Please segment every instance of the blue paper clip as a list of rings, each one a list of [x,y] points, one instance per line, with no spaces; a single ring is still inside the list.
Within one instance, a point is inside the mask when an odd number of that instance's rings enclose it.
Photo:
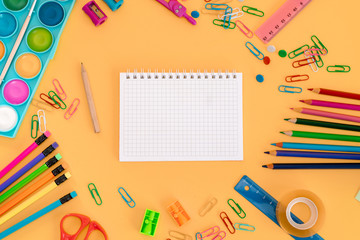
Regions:
[[[246,42],[245,45],[250,51],[250,52],[260,60],[263,60],[264,56],[265,55],[250,42]],[[248,44],[252,45],[249,48]]]
[[[234,227],[237,230],[241,230],[246,231],[253,232],[257,229],[255,227],[248,224],[236,223],[235,222]]]
[[[225,10],[230,7],[228,6],[230,5],[224,4],[208,3],[207,3],[205,6],[206,9],[209,10]]]
[[[203,238],[201,233],[199,232],[198,231],[195,235],[195,239],[198,240],[202,240]],[[198,237],[199,234],[199,239]]]
[[[302,92],[302,88],[298,87],[297,87],[292,86],[280,85],[278,89],[280,92],[291,93],[300,93]],[[294,89],[295,90],[290,90],[290,89]]]
[[[119,193],[123,199],[127,204],[130,208],[134,208],[136,205],[135,201],[131,198],[131,197],[126,191],[123,187],[120,187],[118,190]],[[120,191],[123,190],[123,192],[127,195],[127,199],[126,196]]]
[[[233,11],[234,10],[230,7],[228,7],[228,9],[227,7],[225,11],[224,20],[223,18],[224,23],[223,25],[224,29],[228,29],[230,27],[231,19],[231,15]]]

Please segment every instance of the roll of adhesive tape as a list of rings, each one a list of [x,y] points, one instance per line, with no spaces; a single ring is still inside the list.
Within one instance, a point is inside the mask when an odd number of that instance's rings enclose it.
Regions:
[[[303,238],[312,236],[316,234],[322,225],[324,221],[325,216],[324,207],[322,202],[314,193],[304,190],[299,190],[294,192],[287,195],[279,201],[276,209],[276,213],[277,219],[281,227],[289,234],[294,236]],[[307,206],[310,211],[310,216],[308,220],[301,223],[297,220],[293,218],[294,214],[291,213],[293,207],[298,204],[303,204]]]

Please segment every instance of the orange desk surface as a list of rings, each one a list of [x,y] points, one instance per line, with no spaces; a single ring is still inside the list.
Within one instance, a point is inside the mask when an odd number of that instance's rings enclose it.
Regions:
[[[51,80],[57,77],[68,94],[67,105],[77,96],[81,101],[78,111],[69,121],[64,119],[64,111],[58,110],[46,113],[48,129],[52,132],[52,137],[28,157],[16,170],[42,151],[44,147],[56,140],[60,146],[57,150],[71,166],[72,179],[0,227],[0,232],[72,190],[76,190],[79,196],[75,199],[10,236],[6,239],[60,239],[59,222],[64,215],[71,212],[82,213],[99,222],[107,231],[110,239],[166,240],[169,230],[177,230],[191,235],[215,225],[225,228],[219,217],[219,213],[225,210],[234,222],[243,222],[256,226],[256,232],[238,232],[234,235],[228,234],[227,239],[269,239],[284,240],[292,239],[233,189],[243,175],[247,175],[279,200],[286,193],[299,189],[304,189],[314,192],[323,200],[326,211],[325,222],[319,233],[324,239],[359,239],[360,202],[354,199],[360,187],[360,171],[355,170],[307,171],[274,171],[263,169],[260,165],[275,162],[315,162],[316,160],[277,158],[265,155],[264,151],[274,149],[269,143],[284,141],[296,141],[326,143],[338,143],[324,140],[292,139],[278,132],[286,130],[323,131],[346,134],[347,132],[295,125],[285,122],[282,118],[302,116],[288,108],[305,106],[297,101],[310,98],[357,103],[351,100],[316,95],[306,90],[309,86],[360,92],[359,72],[358,15],[360,3],[353,0],[322,0],[313,1],[270,42],[278,49],[293,50],[306,43],[311,44],[310,37],[314,34],[318,36],[330,51],[324,58],[325,66],[338,64],[351,65],[351,73],[328,73],[324,67],[314,74],[309,67],[295,69],[291,67],[292,60],[280,58],[276,53],[267,53],[266,46],[256,37],[249,40],[271,59],[271,64],[267,66],[252,55],[245,46],[247,39],[238,29],[225,30],[212,24],[213,15],[201,14],[197,25],[193,26],[183,18],[179,19],[155,0],[127,0],[118,11],[112,13],[103,1],[96,1],[110,18],[101,26],[95,27],[81,8],[87,1],[78,0],[65,28],[54,59],[50,62],[36,94],[54,89]],[[118,159],[119,117],[119,73],[128,70],[164,70],[235,70],[243,73],[244,127],[244,161],[232,162],[170,162],[120,163]],[[33,141],[30,137],[30,118],[38,109],[31,106],[15,139],[0,138],[0,169]],[[253,31],[286,1],[282,0],[263,1],[255,0],[241,2],[234,0],[230,6],[239,7],[245,4],[265,11],[265,18],[246,15],[240,19]],[[80,72],[81,61],[85,66],[89,75],[101,128],[101,134],[94,133]],[[161,212],[160,219],[155,237],[149,237],[138,233],[146,208]],[[293,74],[310,74],[310,80],[292,85],[304,88],[301,94],[280,93],[277,89],[284,81],[285,76]],[[165,209],[173,200],[179,200],[192,219],[179,229]],[[198,216],[198,210],[212,195],[218,199],[216,207],[205,217]],[[240,220],[226,203],[228,197],[236,200],[247,213],[246,219]],[[117,191],[120,186],[124,187],[137,203],[136,207],[130,210]],[[103,201],[101,206],[96,206],[86,186],[91,182],[96,184]],[[183,2],[189,13],[193,10],[201,10],[205,1],[188,0]],[[259,84],[255,79],[256,74],[263,74],[266,80]],[[338,112],[353,114],[348,111],[334,110]]]

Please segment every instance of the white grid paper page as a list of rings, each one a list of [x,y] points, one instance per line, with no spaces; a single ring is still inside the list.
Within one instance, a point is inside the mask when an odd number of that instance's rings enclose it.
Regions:
[[[243,132],[242,99],[242,73],[120,73],[120,161],[188,161],[225,160],[243,160]]]

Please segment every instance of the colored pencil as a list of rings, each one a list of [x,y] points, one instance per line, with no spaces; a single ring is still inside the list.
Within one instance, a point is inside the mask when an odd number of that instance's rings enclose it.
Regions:
[[[360,126],[356,125],[344,124],[332,122],[322,121],[313,120],[301,118],[292,118],[288,119],[285,119],[285,120],[295,124],[307,125],[312,126],[323,127],[328,128],[345,130],[354,131],[360,132]]]
[[[299,101],[309,105],[327,107],[334,108],[351,110],[360,111],[360,105],[350,104],[340,103],[336,102],[326,101],[316,100],[311,99],[307,100],[301,100]]]
[[[360,154],[354,153],[348,153],[328,152],[322,152],[304,151],[300,151],[280,150],[274,150],[272,151],[264,152],[273,156],[292,157],[313,158],[318,158],[337,159],[358,160],[360,160]]]
[[[64,182],[71,177],[71,174],[68,172],[58,178],[53,182],[51,182],[42,189],[31,196],[24,201],[23,202],[12,209],[5,214],[0,217],[0,225],[4,224],[5,222],[9,220],[28,207],[53,190],[62,183]]]
[[[40,154],[36,157],[30,162],[17,172],[4,182],[0,185],[0,192],[4,191],[7,187],[8,187],[14,182],[27,172],[38,163],[52,152],[58,147],[58,145],[55,141],[53,144],[48,147]]]
[[[16,224],[7,229],[0,233],[0,239],[2,239],[8,236],[18,230],[22,228],[41,217],[59,207],[77,196],[77,193],[74,191],[59,199],[47,206],[35,213]]]
[[[97,115],[93,97],[91,89],[89,80],[88,75],[83,65],[83,63],[81,63],[81,72],[84,86],[88,103],[89,108],[93,124],[95,133],[99,133],[100,131],[100,127]]]
[[[57,154],[57,155],[48,160],[47,162],[42,165],[37,169],[30,174],[15,185],[1,195],[0,196],[0,204],[10,197],[22,188],[32,181],[37,177],[48,169],[59,161],[62,157],[60,154]]]
[[[356,142],[360,142],[360,136],[346,135],[335,134],[321,133],[314,132],[296,131],[287,131],[283,132],[280,132],[288,136],[297,137],[310,138],[321,139],[332,140],[347,141]]]
[[[16,205],[30,195],[43,186],[59,174],[63,172],[69,166],[65,163],[61,164],[63,165],[60,165],[40,179],[20,193],[13,198],[11,200],[0,206],[0,216]]]
[[[5,77],[8,70],[9,69],[13,59],[22,41],[24,35],[26,31],[30,21],[32,13],[34,12],[34,10],[37,0],[34,0],[34,1],[26,18],[20,31],[12,49],[9,55],[1,73],[0,78],[0,85]]]
[[[359,152],[360,154],[360,146],[352,146],[336,145],[316,144],[299,143],[287,142],[282,142],[278,143],[275,143],[271,144],[271,145],[287,149],[295,149],[314,150],[342,152]]]
[[[3,177],[18,164],[27,156],[40,145],[52,134],[48,131],[47,131],[39,137],[27,148],[11,162],[4,168],[0,171],[0,179]]]
[[[334,96],[339,97],[345,98],[352,99],[360,100],[360,94],[346,92],[334,90],[327,89],[321,88],[309,88],[308,90],[312,91],[319,94]]]
[[[261,167],[276,170],[284,170],[309,169],[360,169],[360,163],[279,163],[281,164],[275,163],[277,164],[272,164],[264,165]]]
[[[312,115],[316,116],[320,116],[334,119],[338,119],[347,121],[356,122],[360,123],[360,117],[349,115],[342,114],[331,112],[317,110],[313,109],[305,108],[290,108],[293,110],[300,113]]]

